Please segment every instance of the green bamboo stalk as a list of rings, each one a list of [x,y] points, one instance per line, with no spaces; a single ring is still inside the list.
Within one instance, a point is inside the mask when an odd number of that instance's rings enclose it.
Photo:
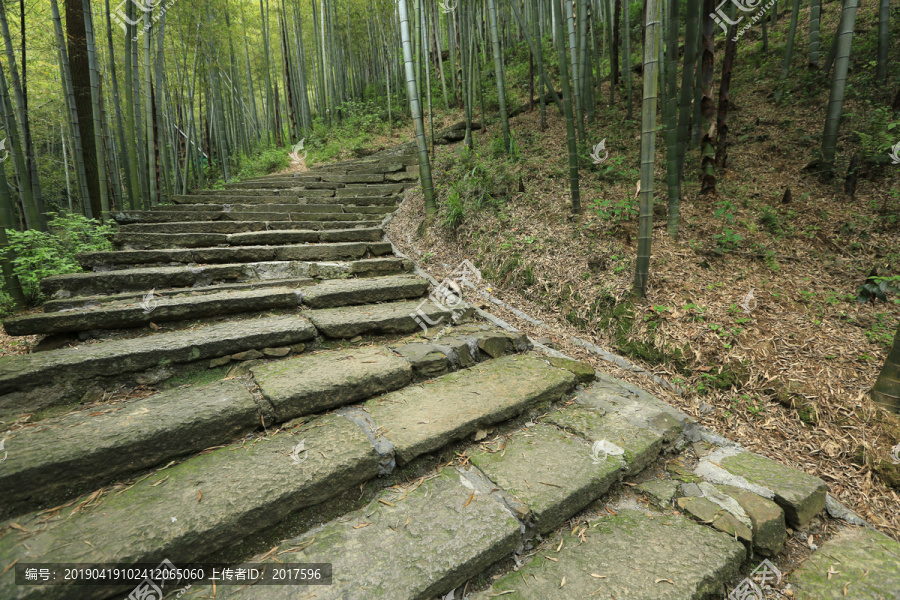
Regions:
[[[783,94],[785,84],[789,74],[793,51],[794,43],[797,27],[800,5],[800,0],[793,0],[793,6],[791,16],[790,25],[782,68],[778,91],[776,93],[776,100],[780,101]]]
[[[879,27],[878,50],[876,68],[876,81],[882,83],[886,83],[887,79],[888,50],[890,44],[889,29],[890,0],[881,0],[879,10]]]
[[[542,50],[539,38],[536,45],[532,37],[528,35],[526,23],[522,17],[520,12],[515,3],[510,3],[513,13],[518,22],[524,37],[532,54],[536,61],[538,72],[542,81],[549,89],[560,111],[561,116],[563,114],[562,103],[553,86],[546,72],[544,66]],[[546,124],[545,108],[542,120]],[[543,104],[543,95],[541,95],[541,100]]]
[[[715,153],[716,109],[712,96],[712,91],[714,72],[714,36],[716,28],[712,15],[715,8],[715,0],[704,0],[701,65],[702,65],[700,80],[702,91],[700,106],[703,122],[702,130],[703,134],[701,145],[701,194],[716,194]]]
[[[421,183],[425,199],[426,214],[430,216],[437,212],[437,206],[435,202],[431,170],[425,137],[425,129],[417,89],[411,44],[410,25],[406,0],[398,0],[398,5],[403,53],[406,75],[407,90],[415,128],[418,151],[420,176]]]
[[[5,166],[0,162],[0,250],[4,254],[1,261],[3,280],[3,288],[12,299],[17,308],[25,307],[26,299],[19,278],[14,272],[14,264],[17,257],[13,250],[9,246],[7,230],[16,230],[15,209],[10,195],[5,172]]]
[[[820,31],[821,0],[810,0],[810,15],[809,54],[809,67],[815,69],[819,68]]]
[[[645,31],[643,67],[643,95],[641,145],[641,176],[638,245],[633,292],[637,297],[642,298],[646,295],[651,255],[654,179],[654,171],[657,105],[658,97],[658,67],[661,23],[659,13],[659,0],[647,0],[645,15]]]
[[[2,62],[0,62],[0,111],[10,145],[9,151],[12,156],[21,192],[21,199],[25,218],[26,229],[40,229],[40,215],[33,197],[30,178],[28,172],[18,126],[16,121],[15,114],[10,98]]]
[[[130,162],[127,148],[124,125],[122,115],[121,102],[113,102],[116,116],[116,127],[119,138],[120,160],[124,169],[126,177],[129,183],[126,187],[126,191],[129,207],[133,210],[137,208],[135,195],[136,189],[130,184],[133,178],[132,170],[135,165]],[[110,68],[113,88],[113,97],[119,99],[119,91],[114,47],[112,34],[113,30],[111,19],[110,0],[105,0],[107,38]]]
[[[699,23],[700,5],[700,0],[688,0],[686,20],[684,61],[683,65],[680,104],[678,119],[678,161],[679,181],[683,180],[683,172],[689,135],[689,125],[692,113],[692,103],[695,86],[695,70],[697,59],[698,38],[700,31]]]
[[[681,192],[680,181],[678,126],[677,120],[678,114],[677,81],[678,52],[679,38],[679,0],[669,0],[666,58],[668,62],[666,74],[667,82],[666,140],[667,146],[667,178],[668,194],[667,233],[674,239],[678,238],[680,219],[680,200]]]
[[[97,159],[97,170],[99,182],[99,189],[101,213],[93,218],[103,221],[107,218],[110,206],[109,204],[105,146],[103,142],[103,118],[102,113],[99,66],[97,58],[91,7],[89,2],[83,2],[84,18],[87,53],[90,76],[92,109],[94,124],[95,148]]]
[[[561,0],[562,3],[556,3],[558,0],[550,0],[555,2],[557,41],[557,51],[559,63],[560,76],[563,92],[562,100],[564,107],[566,123],[570,186],[573,214],[581,214],[580,189],[577,148],[574,119],[573,96],[573,91],[570,84],[565,47],[566,40],[563,27],[563,9],[565,0]]]
[[[873,401],[886,409],[895,413],[900,413],[900,327],[894,337],[891,350],[888,355],[871,392]]]
[[[631,48],[630,41],[631,37],[630,16],[630,0],[623,0],[623,20],[624,30],[622,33],[624,42],[623,55],[623,63],[622,67],[626,86],[626,118],[630,121],[633,117],[633,84],[631,64]],[[647,75],[644,75],[645,80]]]
[[[572,94],[574,99],[577,139],[584,143],[585,141],[584,122],[584,112],[582,104],[582,88],[577,38],[572,0],[564,0],[563,8],[567,23],[569,44],[571,73],[573,84]]]
[[[834,67],[834,72],[826,116],[822,145],[822,175],[826,180],[833,176],[836,148],[847,78],[851,48],[858,4],[858,0],[845,0],[842,12],[838,35],[839,39]]]

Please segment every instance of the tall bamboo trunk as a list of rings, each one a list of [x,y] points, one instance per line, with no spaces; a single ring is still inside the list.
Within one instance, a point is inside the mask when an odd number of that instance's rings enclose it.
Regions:
[[[498,98],[501,125],[503,140],[503,144],[506,151],[510,153],[510,132],[507,113],[505,90],[505,82],[503,64],[498,28],[497,13],[495,0],[488,0],[488,5],[490,21],[490,28],[496,79],[497,80]]]
[[[658,71],[660,36],[659,0],[647,0],[645,13],[646,33],[643,46],[643,93],[641,143],[641,162],[640,167],[641,177],[638,245],[633,291],[637,297],[645,297],[648,280],[651,254],[652,231],[656,121],[658,94]]]
[[[667,87],[666,133],[667,155],[667,180],[668,194],[667,231],[670,236],[677,239],[679,230],[680,212],[680,172],[678,158],[678,120],[677,75],[679,36],[679,0],[669,0],[666,55],[667,65],[666,71]]]
[[[889,29],[890,0],[881,0],[879,11],[879,25],[878,50],[876,68],[876,81],[885,83],[887,79],[888,49],[890,44]]]
[[[425,136],[425,130],[415,76],[411,43],[410,24],[407,7],[407,0],[398,0],[398,5],[400,20],[402,45],[406,76],[407,91],[415,129],[419,161],[420,178],[425,198],[426,214],[431,215],[437,213],[437,206],[435,202],[430,163]]]
[[[685,35],[685,45],[678,124],[678,161],[679,181],[683,180],[683,171],[688,141],[695,83],[696,52],[698,47],[697,39],[700,32],[699,22],[700,0],[688,0],[687,9]]]
[[[84,164],[89,196],[84,205],[91,210],[88,215],[100,219],[103,209],[101,201],[101,187],[105,188],[105,182],[100,180],[97,141],[93,111],[92,92],[92,80],[88,58],[87,37],[85,27],[85,8],[82,4],[83,0],[65,0],[66,24],[70,67],[75,103],[82,146]]]
[[[716,27],[712,15],[715,8],[715,0],[704,0],[701,83],[702,93],[700,108],[703,120],[703,135],[701,143],[701,194],[716,194],[715,158],[716,114],[715,104],[712,97],[712,91],[714,72],[714,35]]]
[[[826,116],[822,147],[822,177],[829,180],[833,175],[837,141],[846,85],[854,29],[858,4],[858,0],[845,0],[838,32],[839,40],[837,48],[830,96]]]
[[[819,69],[820,32],[821,0],[810,0],[810,15],[809,54],[809,67],[812,69]]]
[[[727,34],[722,69],[718,102],[717,124],[716,129],[717,133],[715,163],[718,168],[724,172],[726,168],[729,144],[727,139],[730,86],[737,48],[736,36],[737,30],[736,24],[732,24]]]
[[[569,79],[568,66],[565,51],[566,38],[564,34],[563,24],[565,0],[550,0],[555,3],[556,13],[557,49],[560,74],[563,91],[562,101],[564,106],[566,125],[571,197],[573,214],[581,214],[580,189],[577,148],[574,119],[573,92]]]
[[[898,328],[894,338],[891,350],[887,358],[872,390],[872,397],[874,402],[895,413],[900,413],[900,328]]]

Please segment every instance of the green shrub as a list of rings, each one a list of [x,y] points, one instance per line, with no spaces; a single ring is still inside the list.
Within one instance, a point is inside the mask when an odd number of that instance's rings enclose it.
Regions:
[[[48,232],[34,230],[24,231],[6,230],[9,241],[9,248],[15,253],[14,272],[18,277],[29,304],[41,301],[39,282],[46,277],[63,274],[81,272],[82,268],[76,259],[76,253],[83,252],[112,250],[110,238],[114,231],[113,225],[102,225],[97,221],[78,214],[66,213],[50,219]],[[0,257],[5,259],[4,250],[0,250]],[[3,301],[0,299],[0,310],[3,310]]]

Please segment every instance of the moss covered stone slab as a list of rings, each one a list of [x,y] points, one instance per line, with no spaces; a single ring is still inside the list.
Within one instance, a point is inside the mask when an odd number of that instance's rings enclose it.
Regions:
[[[33,354],[0,357],[0,393],[33,388],[62,380],[85,380],[103,375],[108,376],[140,371],[160,366],[200,361],[257,348],[286,346],[307,341],[315,337],[315,328],[304,318],[297,315],[235,321],[196,329],[154,334],[150,336],[106,342]],[[4,408],[0,400],[0,411]]]
[[[615,414],[605,414],[591,408],[577,404],[549,414],[545,420],[562,428],[575,433],[592,443],[604,440],[612,443],[624,450],[624,474],[635,475],[656,459],[662,449],[663,435],[654,429],[646,426],[642,427],[634,424]]]
[[[386,333],[411,333],[419,329],[419,325],[414,318],[414,314],[423,320],[426,316],[428,322],[449,322],[451,311],[437,306],[431,302],[399,302],[377,305],[372,305],[316,310],[305,313],[322,335],[332,338],[349,339],[363,334]]]
[[[521,538],[520,524],[500,502],[477,493],[463,483],[455,469],[444,469],[437,478],[429,480],[408,494],[404,489],[386,491],[367,507],[330,523],[315,533],[289,543],[299,545],[313,542],[309,547],[291,555],[291,562],[330,562],[333,566],[333,585],[307,589],[319,600],[333,600],[355,598],[370,600],[422,600],[440,597],[512,552]],[[299,589],[287,586],[254,586],[225,596],[264,600],[295,600]]]
[[[591,446],[583,440],[553,427],[539,425],[524,431],[519,431],[508,438],[503,452],[476,452],[470,459],[495,484],[521,501],[528,507],[536,529],[541,533],[551,531],[592,502],[598,499],[621,477],[621,462],[611,457],[595,461],[592,457]]]
[[[825,543],[789,575],[788,580],[792,585],[797,600],[843,600],[850,598],[857,600],[896,600],[900,595],[900,543],[872,529],[849,528],[840,532],[833,538]]]
[[[809,522],[811,518],[825,508],[827,487],[821,479],[759,455],[747,452],[740,452],[723,458],[717,463],[731,474],[742,477],[750,483],[766,488],[774,493],[774,500],[784,511],[788,522],[802,526]]]
[[[136,472],[171,459],[230,441],[239,433],[253,429],[259,425],[260,419],[257,405],[244,385],[235,381],[221,381],[208,385],[164,392],[122,405],[81,411],[63,417],[47,419],[34,426],[20,430],[6,439],[7,459],[0,464],[0,486],[4,491],[0,500],[0,518],[6,518],[25,509],[54,504],[109,482],[119,475]]]
[[[678,483],[669,479],[653,479],[640,484],[635,488],[639,491],[645,494],[653,503],[662,508],[669,508],[678,490]]]
[[[787,537],[784,512],[776,503],[751,492],[730,486],[716,486],[719,490],[735,499],[740,505],[751,521],[753,534],[753,548],[756,553],[765,556],[775,556],[780,552]]]
[[[393,347],[394,351],[408,361],[413,368],[418,379],[428,379],[442,375],[447,372],[451,364],[447,355],[434,345],[421,343],[411,343]]]
[[[684,517],[672,515],[651,515],[641,512],[626,510],[604,518],[585,531],[586,542],[579,544],[566,534],[561,552],[540,554],[519,570],[497,579],[490,591],[474,596],[479,600],[495,597],[504,592],[503,600],[546,600],[550,598],[596,598],[630,600],[703,600],[724,595],[724,584],[737,574],[746,552],[743,545],[727,535],[696,523]]]
[[[443,377],[368,401],[365,406],[377,425],[382,426],[382,434],[394,444],[398,464],[403,465],[418,456],[438,449],[453,441],[475,433],[480,428],[510,419],[538,403],[558,400],[575,387],[577,381],[572,373],[552,367],[542,360],[532,356],[506,356]]]
[[[595,380],[595,369],[588,363],[565,358],[552,357],[547,360],[554,366],[568,370],[577,376],[580,383],[589,383]]]
[[[327,281],[306,289],[302,293],[302,300],[303,304],[312,308],[324,308],[402,300],[421,297],[427,290],[429,285],[428,281],[419,277],[407,275],[360,279]]]
[[[112,303],[99,308],[85,308],[67,311],[31,315],[3,321],[4,328],[9,335],[19,336],[23,335],[86,331],[96,329],[114,329],[145,326],[151,322],[160,323],[213,316],[265,310],[294,308],[300,303],[296,292],[290,290],[276,288],[270,289],[219,292],[192,296],[154,298],[153,303],[150,307],[142,300]]]
[[[412,369],[407,361],[385,349],[374,347],[316,353],[258,366],[250,369],[263,394],[272,404],[280,421],[337,407],[401,388],[409,384],[412,377]]]

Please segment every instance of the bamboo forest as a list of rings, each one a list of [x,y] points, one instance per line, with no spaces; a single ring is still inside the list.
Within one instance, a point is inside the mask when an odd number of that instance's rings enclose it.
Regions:
[[[900,600],[900,2],[878,0],[0,0],[0,599],[168,600],[202,598],[412,600],[595,598],[610,600]]]

